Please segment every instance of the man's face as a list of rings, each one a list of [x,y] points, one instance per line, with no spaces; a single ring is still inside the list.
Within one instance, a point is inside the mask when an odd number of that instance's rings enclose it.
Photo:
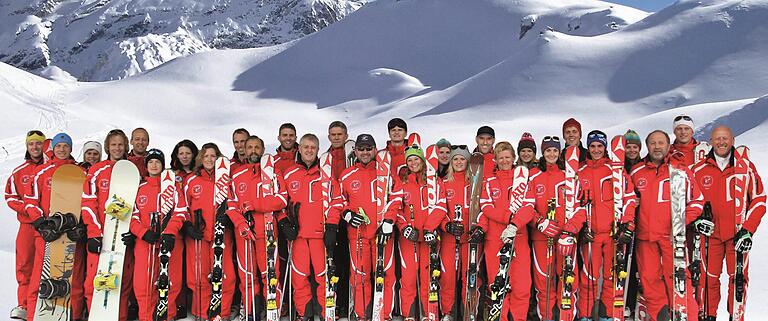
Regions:
[[[295,145],[296,139],[296,133],[293,129],[289,128],[284,128],[279,132],[278,141],[280,142],[281,146],[284,150],[290,150]]]
[[[111,137],[109,141],[108,147],[110,160],[115,160],[113,161],[121,160],[125,153],[126,147],[123,138],[116,135]]]
[[[492,136],[487,134],[482,134],[478,136],[476,136],[476,141],[478,149],[482,154],[486,154],[490,152],[492,148],[495,143],[495,137]]]
[[[450,161],[449,157],[451,152],[451,148],[449,147],[440,147],[438,150],[438,163],[442,165],[447,165]]]
[[[563,135],[566,142],[566,146],[578,146],[580,142],[581,136],[581,134],[577,127],[573,126],[571,126],[566,128],[563,132]]]
[[[35,159],[39,159],[42,155],[43,151],[42,150],[43,142],[37,141],[31,141],[26,144],[27,150],[28,154],[29,153],[31,158]]]
[[[164,166],[165,165],[159,161],[161,160],[155,159],[150,159],[147,163],[147,171],[151,176],[155,176],[159,175],[162,171]]]
[[[64,160],[69,158],[71,154],[71,146],[65,143],[59,143],[55,145],[53,149],[54,155],[57,159]]]
[[[651,161],[658,163],[663,161],[667,155],[669,151],[669,144],[665,136],[661,133],[658,132],[651,135],[648,139],[647,146],[648,144],[649,154]]]
[[[246,141],[245,146],[245,153],[246,159],[250,162],[248,163],[254,164],[260,161],[260,159],[264,152],[264,147],[258,139],[251,139]]]
[[[401,143],[405,140],[406,134],[406,130],[400,127],[393,127],[393,128],[389,130],[389,137],[391,141],[397,143]]]
[[[130,143],[135,153],[142,155],[146,152],[149,142],[149,136],[147,132],[142,130],[133,131]]]
[[[511,150],[505,150],[501,152],[496,156],[496,163],[499,169],[504,170],[509,170],[513,168],[515,160],[515,157]]]
[[[316,160],[318,151],[318,146],[315,142],[310,139],[304,139],[299,146],[299,152],[301,156],[303,163],[310,164]]]
[[[355,154],[358,161],[359,161],[363,164],[367,164],[371,162],[375,157],[376,150],[375,147],[369,146],[356,146],[355,150]]]
[[[636,159],[640,158],[640,146],[635,144],[627,144],[625,147],[625,154],[626,158],[631,159]]]
[[[682,144],[686,144],[690,142],[693,136],[693,129],[690,127],[686,125],[679,125],[674,129],[674,133],[676,137],[677,142],[681,143]]]
[[[589,152],[592,160],[596,160],[604,157],[605,153],[605,147],[602,143],[596,142],[592,142],[588,147]]]
[[[723,127],[717,127],[711,134],[710,141],[715,154],[721,157],[726,157],[730,153],[731,149],[734,144],[734,139],[733,135],[731,131]]]
[[[348,134],[343,128],[339,127],[334,127],[329,129],[328,138],[333,148],[339,148],[344,145],[348,138]]]
[[[248,137],[249,136],[244,133],[238,133],[240,132],[233,134],[233,145],[235,149],[235,150],[239,157],[244,157],[246,153],[245,150],[245,143]]]

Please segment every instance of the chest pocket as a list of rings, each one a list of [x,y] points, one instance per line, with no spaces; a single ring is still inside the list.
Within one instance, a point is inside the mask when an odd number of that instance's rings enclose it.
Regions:
[[[600,187],[601,189],[600,193],[601,195],[601,201],[604,202],[611,202],[612,204],[613,198],[613,182],[610,176],[608,176],[601,179]]]
[[[670,189],[669,178],[662,180],[659,184],[659,188],[657,192],[657,202],[660,203],[668,203],[670,200]]]

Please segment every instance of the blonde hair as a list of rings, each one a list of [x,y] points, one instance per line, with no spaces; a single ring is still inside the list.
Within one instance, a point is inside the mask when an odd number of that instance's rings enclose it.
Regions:
[[[447,171],[445,180],[448,182],[453,182],[454,180],[454,175],[455,171],[453,167],[453,157],[449,162],[448,169]],[[465,182],[467,185],[470,181],[470,179],[469,175],[465,175]],[[467,159],[467,164],[464,171],[466,174],[469,164],[469,159]],[[456,155],[458,156],[462,156],[463,158],[463,155]]]

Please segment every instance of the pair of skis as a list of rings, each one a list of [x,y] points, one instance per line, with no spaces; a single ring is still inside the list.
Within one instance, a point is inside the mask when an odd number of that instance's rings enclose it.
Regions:
[[[166,321],[168,316],[168,301],[170,288],[171,284],[169,276],[169,265],[171,254],[167,249],[161,246],[159,254],[159,271],[156,285],[158,293],[158,302],[153,317],[153,321]],[[176,204],[176,193],[175,174],[171,169],[166,169],[161,174],[160,204],[159,211],[164,217],[157,217],[158,222],[163,222],[158,227],[161,232],[165,227],[173,214],[173,210]],[[155,273],[153,267],[151,273]]]
[[[574,295],[574,284],[576,277],[576,267],[574,255],[568,255],[563,257],[563,263],[561,279],[561,291],[559,298],[560,313],[559,318],[560,321],[571,321],[575,318]],[[571,146],[566,149],[565,160],[565,209],[566,223],[573,218],[576,208],[576,172],[579,167],[579,150],[578,146]]]
[[[479,296],[477,280],[479,264],[479,244],[475,243],[469,243],[468,247],[468,251],[466,285],[466,294],[464,303],[463,316],[463,321],[475,321],[477,316]],[[483,174],[484,158],[481,153],[476,152],[471,155],[469,162],[468,173],[470,179],[469,192],[470,190],[469,205],[469,219],[468,217],[470,232],[477,224],[477,220],[480,210],[480,198],[483,182]]]
[[[217,321],[222,320],[221,311],[223,281],[226,277],[223,272],[224,236],[225,225],[216,216],[215,218],[212,249],[213,253],[213,261],[211,273],[208,277],[212,287],[211,299],[207,313],[210,320]],[[220,212],[219,208],[227,206],[226,202],[229,197],[230,187],[230,161],[225,157],[219,157],[215,162],[215,172],[214,187],[213,208]]]

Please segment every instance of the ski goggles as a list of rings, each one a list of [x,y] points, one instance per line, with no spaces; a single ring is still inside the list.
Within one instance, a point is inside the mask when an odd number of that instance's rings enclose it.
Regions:
[[[468,149],[467,145],[451,145],[450,148],[451,150],[455,150],[459,149],[464,150],[468,150]]]
[[[561,145],[560,138],[557,136],[545,136],[542,141],[541,145],[541,149],[542,155],[546,149],[553,147],[559,150],[561,149]]]
[[[692,118],[690,116],[684,115],[680,115],[674,118],[675,123],[676,122],[682,120],[688,121],[692,121]]]
[[[37,130],[32,130],[28,132],[27,132],[25,141],[26,143],[33,142],[44,142],[46,138],[44,134],[41,131]]]

